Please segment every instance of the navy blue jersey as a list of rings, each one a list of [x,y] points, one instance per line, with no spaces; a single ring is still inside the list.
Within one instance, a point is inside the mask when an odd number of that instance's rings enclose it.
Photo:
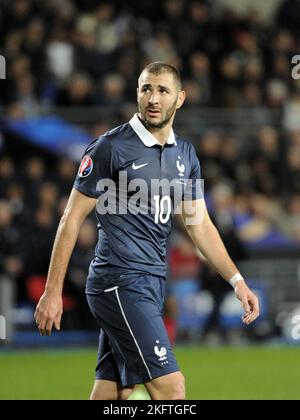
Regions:
[[[165,277],[166,273],[166,243],[172,228],[173,215],[179,203],[184,199],[193,200],[203,197],[200,185],[200,166],[194,148],[189,142],[174,134],[173,129],[163,148],[135,115],[129,122],[106,133],[93,142],[86,150],[74,185],[75,189],[88,196],[98,199],[96,210],[98,222],[99,237],[94,258],[90,266],[87,284],[87,293],[98,293],[108,287],[120,285],[130,281],[138,275],[148,274]]]

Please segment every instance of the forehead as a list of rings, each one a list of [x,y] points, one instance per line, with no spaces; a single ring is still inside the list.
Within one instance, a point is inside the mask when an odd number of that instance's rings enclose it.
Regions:
[[[176,87],[176,85],[174,77],[171,73],[167,72],[163,72],[157,75],[156,75],[147,71],[143,71],[139,79],[139,86],[141,87],[142,85],[149,84],[153,86],[159,86],[159,85],[168,87],[172,88]]]

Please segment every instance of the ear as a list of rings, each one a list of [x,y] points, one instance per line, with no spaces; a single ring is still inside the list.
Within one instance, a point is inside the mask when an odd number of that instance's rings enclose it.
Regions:
[[[139,101],[139,88],[136,89],[137,97],[137,104]]]
[[[176,105],[176,109],[182,108],[181,107],[183,104],[185,100],[186,96],[186,95],[185,91],[180,91],[178,95],[177,103]]]

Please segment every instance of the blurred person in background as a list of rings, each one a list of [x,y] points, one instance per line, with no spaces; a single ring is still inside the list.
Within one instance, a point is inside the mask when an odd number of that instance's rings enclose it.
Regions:
[[[36,156],[32,156],[26,161],[24,169],[24,182],[26,194],[26,200],[33,209],[35,207],[38,200],[38,194],[41,186],[45,179],[46,175],[46,166],[44,160],[40,157]]]
[[[59,90],[56,100],[56,105],[61,106],[89,106],[95,104],[92,86],[92,82],[88,74],[80,73],[76,73],[71,75],[67,83],[66,88]]]
[[[21,281],[21,275],[23,274],[24,262],[21,256],[22,252],[20,246],[21,239],[20,236],[20,232],[13,226],[13,213],[9,202],[5,200],[0,200],[0,276],[5,275],[14,282],[17,293],[17,299],[22,298],[26,295],[24,284]]]
[[[262,194],[254,193],[251,197],[248,216],[240,221],[237,232],[239,237],[243,242],[249,251],[256,252],[260,250],[275,250],[294,245],[293,239],[282,232],[280,228],[281,224],[278,218],[282,216],[279,210],[275,198],[270,198]]]
[[[25,249],[24,252],[25,256],[26,274],[27,276],[40,275],[44,276],[47,274],[51,252],[51,248],[53,243],[55,232],[55,226],[54,224],[55,220],[52,208],[46,205],[42,205],[37,207],[34,213],[34,218],[31,223],[27,228],[26,240],[24,244]]]
[[[223,182],[214,186],[211,191],[211,196],[212,212],[211,217],[220,234],[227,249],[234,261],[242,261],[246,256],[246,252],[242,242],[236,233],[234,201],[234,192],[232,186],[228,183]],[[227,330],[221,326],[220,317],[220,312],[221,306],[227,294],[233,289],[225,282],[220,281],[220,275],[212,267],[205,263],[200,274],[203,290],[208,290],[212,295],[214,303],[212,311],[207,320],[204,327],[201,338],[204,342],[214,335],[218,334],[218,338],[225,342],[227,341]]]
[[[15,165],[13,161],[10,157],[6,156],[4,156],[0,158],[0,177],[1,181],[0,186],[0,195],[1,197],[5,196],[6,192],[7,186],[14,181],[15,181],[17,175]]]
[[[53,181],[57,183],[60,195],[68,195],[72,189],[74,177],[76,173],[76,164],[72,161],[71,160],[66,158],[61,158],[57,164],[55,174]]]
[[[88,271],[90,263],[94,256],[94,250],[97,240],[96,232],[94,228],[94,221],[87,218],[81,227],[76,245],[70,261],[70,267],[67,274],[65,291],[76,300],[77,306],[76,316],[77,320],[77,328],[82,329],[95,329],[97,325],[95,320],[90,311],[85,297],[86,275]]]
[[[118,74],[110,74],[104,78],[101,83],[101,92],[99,100],[99,104],[106,106],[115,106],[119,107],[123,105],[125,101],[124,93],[125,85],[125,80]]]

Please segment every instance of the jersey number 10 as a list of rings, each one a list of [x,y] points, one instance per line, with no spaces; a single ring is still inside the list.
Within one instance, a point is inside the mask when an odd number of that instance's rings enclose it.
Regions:
[[[156,195],[154,196],[155,208],[155,223],[157,224],[159,223],[166,224],[170,217],[172,204],[171,206],[171,197],[167,196],[160,197],[160,195]]]

